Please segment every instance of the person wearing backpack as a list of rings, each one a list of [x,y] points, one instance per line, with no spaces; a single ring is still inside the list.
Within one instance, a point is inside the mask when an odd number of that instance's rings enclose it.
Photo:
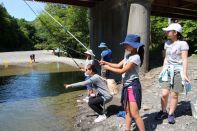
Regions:
[[[87,73],[90,77],[90,78],[82,82],[79,82],[71,84],[64,84],[65,88],[72,88],[84,86],[91,84],[94,89],[96,90],[96,94],[95,96],[91,96],[89,99],[88,105],[96,112],[100,115],[93,121],[96,122],[100,122],[106,119],[107,119],[106,113],[105,110],[105,104],[111,101],[113,97],[109,92],[106,81],[103,80],[97,73],[97,71],[95,65],[92,65],[88,64],[86,70],[86,75]]]
[[[121,103],[124,108],[126,112],[126,127],[125,131],[129,131],[131,127],[132,118],[134,118],[138,127],[140,131],[145,131],[145,128],[144,123],[139,113],[139,111],[141,107],[141,101],[142,97],[141,86],[138,73],[139,73],[139,68],[142,64],[143,62],[144,50],[143,46],[144,46],[140,41],[140,36],[133,34],[129,34],[121,44],[125,48],[125,52],[129,52],[129,54],[125,55],[125,58],[117,64],[104,61],[100,61],[100,64],[104,66],[104,68],[108,70],[118,74],[122,74],[123,80],[123,86],[121,98]]]

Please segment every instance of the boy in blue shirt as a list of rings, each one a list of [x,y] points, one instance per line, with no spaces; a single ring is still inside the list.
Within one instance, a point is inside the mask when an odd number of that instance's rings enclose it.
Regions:
[[[99,46],[97,47],[101,49],[102,49],[101,56],[101,60],[109,62],[112,62],[112,53],[111,49],[108,48],[106,44],[107,43],[101,42]],[[105,78],[108,78],[109,76],[109,71],[103,68],[103,66],[101,66],[101,76]]]

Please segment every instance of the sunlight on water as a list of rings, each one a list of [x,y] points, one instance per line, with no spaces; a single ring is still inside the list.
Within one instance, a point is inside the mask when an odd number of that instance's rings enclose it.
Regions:
[[[83,73],[82,73],[71,67],[61,63],[54,63],[50,64],[42,64],[36,65],[32,68],[28,67],[14,66],[10,66],[5,69],[1,69],[5,67],[1,67],[0,74],[1,74],[0,79],[0,131],[5,131],[9,130],[13,131],[17,130],[24,131],[52,131],[57,130],[61,131],[68,130],[72,130],[74,123],[74,118],[77,110],[76,106],[76,102],[77,96],[84,92],[83,90],[79,89],[73,89],[65,90],[63,86],[64,83],[71,83],[83,80]],[[19,73],[21,75],[15,75]]]
[[[67,72],[76,71],[77,69],[63,63],[53,62],[55,63],[52,63],[48,64],[50,63],[41,64],[37,63],[29,64],[10,65],[9,66],[1,65],[0,66],[0,76],[5,76],[16,75],[20,75],[27,74],[33,72],[45,73],[62,72]]]

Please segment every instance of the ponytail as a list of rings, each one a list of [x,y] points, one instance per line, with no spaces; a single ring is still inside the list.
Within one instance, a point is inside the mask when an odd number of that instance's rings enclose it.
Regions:
[[[177,32],[177,39],[179,40],[183,40],[183,35],[182,37],[181,33]]]
[[[142,46],[140,46],[138,50],[138,55],[140,56],[141,64],[140,66],[142,66],[144,58],[144,45]]]

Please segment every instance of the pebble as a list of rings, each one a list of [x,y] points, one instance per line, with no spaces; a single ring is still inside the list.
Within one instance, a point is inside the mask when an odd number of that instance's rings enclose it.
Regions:
[[[161,67],[153,69],[149,72],[147,76],[152,76],[152,79],[142,78],[141,80],[142,86],[144,82],[144,84],[142,92],[142,109],[140,110],[140,114],[142,117],[144,121],[146,129],[146,131],[187,131],[185,130],[192,131],[197,131],[197,120],[193,117],[192,116],[190,104],[190,100],[196,99],[197,89],[197,82],[192,79],[190,79],[193,86],[193,88],[192,92],[189,92],[187,97],[186,99],[184,95],[179,95],[179,102],[176,113],[174,114],[177,114],[176,123],[173,125],[169,124],[167,119],[166,119],[162,121],[158,121],[154,120],[154,118],[157,112],[161,109],[160,102],[160,98],[161,92],[159,88],[158,77],[159,73],[157,73],[161,71]],[[120,117],[116,117],[116,112],[111,114],[108,119],[104,121],[99,123],[93,123],[93,122],[96,117],[97,116],[83,117],[89,114],[93,114],[94,112],[86,105],[88,104],[82,104],[82,107],[79,107],[79,112],[77,116],[77,119],[82,119],[80,127],[76,127],[76,131],[82,131],[80,130],[89,131],[121,131],[125,129],[125,119]],[[119,95],[116,95],[112,101],[108,106],[112,105],[110,106],[116,107],[120,106],[120,99]],[[188,68],[193,69],[193,68],[197,68],[195,62],[192,64],[194,65],[188,64]],[[93,124],[89,124],[89,122],[91,123]]]

